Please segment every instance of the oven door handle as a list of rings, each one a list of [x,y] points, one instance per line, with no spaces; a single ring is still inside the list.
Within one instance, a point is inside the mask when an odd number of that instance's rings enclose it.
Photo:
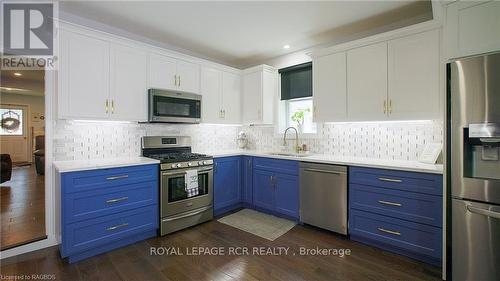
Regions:
[[[197,210],[196,211],[181,215],[180,215],[173,217],[166,218],[162,219],[162,222],[166,222],[173,221],[175,220],[184,218],[196,215],[206,211],[212,208],[211,206],[208,206]]]
[[[185,174],[188,169],[183,169],[182,171],[172,172],[162,172],[162,175],[165,176],[178,175]],[[209,168],[199,169],[197,169],[198,173],[212,170],[214,168],[210,167]]]

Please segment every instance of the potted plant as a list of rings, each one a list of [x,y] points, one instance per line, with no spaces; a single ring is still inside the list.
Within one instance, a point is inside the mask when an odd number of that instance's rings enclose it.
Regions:
[[[310,108],[306,108],[304,109],[300,109],[294,112],[295,113],[291,116],[291,120],[297,123],[297,130],[302,133],[305,114],[306,112],[310,112]]]

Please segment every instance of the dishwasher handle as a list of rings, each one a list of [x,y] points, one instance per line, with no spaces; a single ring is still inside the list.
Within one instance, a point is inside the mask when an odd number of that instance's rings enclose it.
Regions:
[[[347,173],[345,172],[329,170],[317,169],[309,168],[305,168],[302,170],[309,172],[314,172],[325,173],[341,175],[345,175]]]

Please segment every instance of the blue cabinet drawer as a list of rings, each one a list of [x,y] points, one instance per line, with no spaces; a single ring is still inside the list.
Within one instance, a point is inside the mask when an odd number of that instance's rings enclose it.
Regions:
[[[158,216],[158,205],[151,205],[146,207],[102,217],[70,224],[63,226],[63,242],[60,254],[64,257],[90,249],[95,248],[120,239],[124,239],[132,235],[141,233],[150,230],[154,230],[158,228],[159,219]]]
[[[66,223],[70,223],[128,210],[146,206],[158,204],[158,181],[150,181],[122,186],[114,186],[97,190],[93,190],[66,194],[63,207],[63,213]]]
[[[443,183],[442,176],[438,175],[422,173],[408,172],[369,168],[351,167],[349,171],[349,182],[351,183],[399,190],[408,191],[441,196],[442,195]]]
[[[442,227],[442,197],[438,196],[395,190],[355,184],[350,184],[349,202],[350,208],[365,211],[371,212],[415,222],[431,225],[438,227]]]
[[[131,184],[141,182],[154,181],[158,181],[158,173],[159,165],[155,164],[151,165],[144,165],[116,168],[86,171],[63,173],[62,178],[63,193],[67,193],[78,192],[96,189],[108,188],[114,186]]]
[[[253,164],[253,168],[280,173],[284,173],[294,175],[298,175],[298,161],[290,160],[284,160],[268,158],[260,157],[254,157]]]
[[[373,244],[377,244],[384,249],[387,245],[394,249],[399,249],[401,254],[406,254],[411,256],[416,254],[422,257],[429,257],[436,260],[441,259],[442,247],[441,248],[442,238],[442,232],[441,228],[434,227],[393,218],[356,210],[350,210],[349,220],[350,234],[352,238],[361,242],[365,239]]]

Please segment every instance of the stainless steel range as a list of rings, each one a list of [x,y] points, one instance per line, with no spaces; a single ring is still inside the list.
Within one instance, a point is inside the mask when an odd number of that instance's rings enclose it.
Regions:
[[[160,233],[163,235],[204,222],[211,220],[213,217],[213,160],[211,156],[191,152],[191,141],[190,137],[175,137],[147,136],[142,138],[142,152],[143,156],[160,160]]]

